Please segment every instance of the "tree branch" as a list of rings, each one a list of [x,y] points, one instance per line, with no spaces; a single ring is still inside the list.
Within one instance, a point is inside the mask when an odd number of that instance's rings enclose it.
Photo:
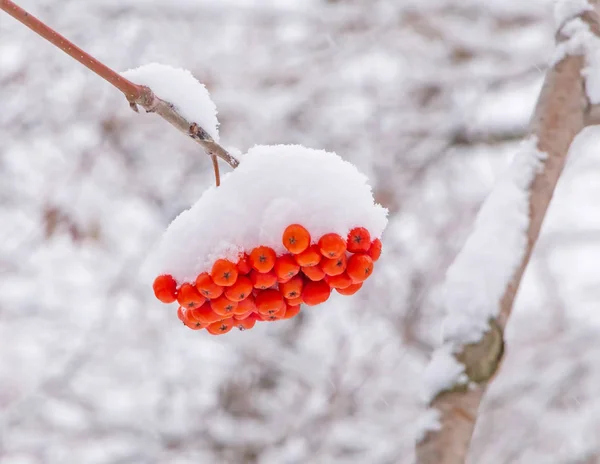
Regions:
[[[469,385],[457,384],[448,390],[439,392],[429,405],[439,411],[440,430],[427,432],[416,448],[417,464],[463,464],[466,459],[480,403],[491,380],[497,372],[503,357],[504,333],[521,280],[540,232],[541,226],[558,180],[564,166],[569,149],[574,139],[585,127],[598,117],[592,113],[587,97],[582,72],[585,65],[585,56],[569,54],[548,70],[530,126],[530,134],[536,138],[538,150],[548,154],[542,169],[535,177],[530,187],[529,206],[530,219],[527,231],[527,244],[525,252],[499,303],[498,316],[490,321],[489,330],[479,342],[459,347],[459,352],[455,356],[456,360],[463,365],[465,374],[469,381]],[[596,11],[586,11],[578,16],[589,26],[592,32],[598,35],[599,0],[590,0]],[[557,44],[569,40],[562,34],[557,34]]]
[[[218,156],[233,168],[239,165],[238,160],[212,139],[206,131],[193,121],[187,121],[176,109],[172,104],[157,97],[150,88],[133,83],[86,52],[10,0],[0,0],[0,9],[4,11],[39,35],[44,38],[111,84],[122,92],[130,103],[131,108],[137,112],[137,105],[141,106],[148,112],[156,113],[176,128],[196,141],[213,159],[213,167]],[[220,179],[217,166],[215,172],[218,186]]]

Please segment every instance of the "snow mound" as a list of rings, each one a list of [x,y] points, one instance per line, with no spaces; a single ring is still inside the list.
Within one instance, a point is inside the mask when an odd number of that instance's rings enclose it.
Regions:
[[[152,63],[120,73],[126,78],[139,85],[147,86],[161,99],[167,101],[173,105],[181,115],[191,123],[194,122],[201,126],[217,143],[219,140],[217,110],[206,87],[201,83],[187,70],[157,63]]]
[[[306,148],[298,145],[279,145],[275,146],[255,146],[242,157],[238,168],[224,176],[220,187],[210,187],[191,208],[183,212],[171,223],[148,262],[147,268],[153,275],[170,274],[180,283],[193,281],[199,273],[209,271],[215,259],[224,258],[235,262],[241,252],[248,252],[260,245],[269,246],[279,254],[287,253],[282,243],[282,234],[288,225],[298,223],[309,229],[314,244],[324,234],[333,232],[345,237],[352,228],[359,226],[367,228],[373,238],[380,238],[387,223],[387,210],[375,202],[366,176],[360,173],[357,168],[334,153]]]

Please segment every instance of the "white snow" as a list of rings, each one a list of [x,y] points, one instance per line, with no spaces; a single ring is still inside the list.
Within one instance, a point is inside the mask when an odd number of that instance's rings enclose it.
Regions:
[[[529,187],[547,155],[537,150],[537,138],[531,137],[523,141],[507,171],[499,179],[478,213],[473,231],[447,272],[443,294],[446,315],[443,325],[443,339],[445,343],[435,352],[425,372],[424,396],[430,400],[439,392],[461,381],[462,367],[451,354],[463,345],[479,341],[488,328],[489,319],[497,316],[500,308],[500,301],[510,281],[521,262],[526,251],[529,220]]]
[[[456,383],[466,383],[468,380],[464,372],[464,365],[457,361],[452,352],[452,346],[446,344],[434,351],[431,359],[424,372],[424,384],[421,393],[421,399],[428,404],[439,392],[452,388]]]
[[[120,73],[126,78],[139,85],[144,85],[148,87],[160,98],[171,103],[183,117],[191,123],[195,122],[205,130],[215,141],[219,141],[217,110],[206,87],[201,83],[187,70],[157,63],[152,63]]]
[[[567,21],[574,18],[584,12],[587,11],[594,10],[587,0],[556,0],[554,6],[554,19],[556,27],[560,27]]]
[[[566,0],[555,3],[555,14],[557,23],[560,19],[560,32],[569,39],[558,44],[550,64],[554,65],[569,55],[585,55],[586,67],[581,71],[584,77],[587,96],[592,104],[600,104],[600,38],[590,30],[589,25],[576,15],[594,8],[585,0]]]
[[[387,223],[387,210],[374,202],[372,191],[365,176],[359,172],[355,166],[333,153],[306,148],[298,145],[279,145],[275,146],[256,146],[243,156],[238,168],[222,177],[221,187],[210,187],[191,208],[183,212],[171,223],[148,262],[146,269],[154,275],[165,273],[173,275],[178,282],[193,281],[199,273],[209,270],[216,258],[224,258],[236,261],[240,252],[248,252],[260,245],[269,246],[279,254],[287,252],[282,244],[282,233],[288,225],[298,223],[308,228],[314,243],[325,233],[337,233],[344,237],[354,227],[361,226],[367,228],[373,238],[380,237]]]

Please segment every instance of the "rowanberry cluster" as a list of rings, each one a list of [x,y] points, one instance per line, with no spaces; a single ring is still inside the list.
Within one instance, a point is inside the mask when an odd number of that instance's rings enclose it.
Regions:
[[[194,283],[184,283],[179,286],[171,275],[161,275],[155,279],[153,287],[156,297],[164,303],[179,302],[178,317],[188,327],[195,330],[206,328],[208,332],[215,335],[227,333],[234,327],[244,330],[253,328],[257,321],[274,321],[293,318],[300,312],[301,303],[312,307],[328,300],[333,288],[342,295],[354,295],[362,286],[364,281],[372,274],[374,263],[380,257],[382,244],[378,238],[371,241],[370,232],[362,227],[353,228],[345,239],[334,233],[324,234],[315,244],[311,244],[310,232],[298,223],[287,227],[283,234],[282,241],[289,254],[277,256],[273,249],[265,246],[256,247],[248,254],[241,256],[237,263],[222,259],[215,260],[210,273],[199,274]]]

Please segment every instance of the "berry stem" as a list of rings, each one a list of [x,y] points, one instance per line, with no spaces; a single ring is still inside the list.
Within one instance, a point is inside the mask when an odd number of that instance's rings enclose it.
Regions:
[[[20,7],[10,0],[0,0],[0,8],[14,18],[104,79],[123,93],[129,102],[131,108],[137,112],[137,105],[141,106],[148,112],[154,112],[201,145],[205,151],[213,160],[213,166],[215,170],[216,184],[220,185],[220,178],[216,161],[216,157],[220,157],[233,168],[237,167],[239,163],[237,159],[217,143],[196,123],[187,121],[171,104],[157,97],[150,88],[135,84],[127,79],[80,48],[50,27]]]

